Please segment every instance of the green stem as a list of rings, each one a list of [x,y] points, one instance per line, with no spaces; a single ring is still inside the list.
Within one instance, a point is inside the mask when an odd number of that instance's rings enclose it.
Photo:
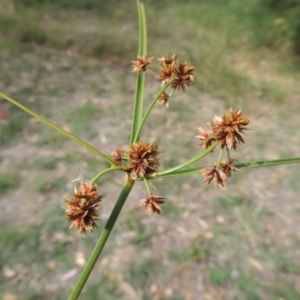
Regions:
[[[101,177],[105,174],[111,172],[119,170],[123,170],[122,169],[121,167],[110,167],[112,168],[108,168],[103,170],[96,175],[91,181],[92,184],[96,182]]]
[[[219,169],[221,162],[223,154],[223,147],[220,152],[218,163],[217,162],[217,167],[215,168]]]
[[[296,158],[281,159],[275,160],[269,160],[257,161],[245,163],[238,163],[234,164],[235,167],[240,168],[249,168],[262,167],[278,165],[287,164],[300,163],[300,157]]]
[[[128,180],[124,186],[121,192],[113,210],[109,218],[91,255],[74,289],[68,299],[69,300],[77,300],[89,276],[95,265],[97,260],[101,253],[110,234],[112,230],[122,208],[134,184],[134,181],[128,177]]]
[[[291,158],[287,159],[271,160],[257,161],[245,163],[236,163],[232,165],[240,169],[242,168],[246,168],[265,167],[278,165],[289,164],[300,163],[300,157],[298,158]],[[179,176],[186,175],[199,174],[199,170],[205,168],[203,167],[199,167],[195,168],[191,168],[182,170],[178,170],[174,172],[165,174],[165,172],[159,173],[153,173],[152,175],[148,176],[148,179],[164,178],[172,176]]]
[[[143,178],[143,180],[145,184],[149,197],[151,194],[150,188],[148,182],[146,178]]]
[[[132,144],[136,135],[139,125],[141,121],[143,112],[145,81],[145,73],[137,73],[136,86],[135,98],[134,105],[132,123],[130,139],[130,144]],[[139,46],[138,55],[146,57],[147,51],[147,36],[146,19],[144,7],[141,3],[137,0],[137,4],[139,20]]]
[[[217,145],[217,143],[214,143],[208,148],[207,149],[196,156],[185,162],[179,165],[169,169],[162,172],[156,173],[155,177],[164,177],[167,175],[171,176],[173,174],[171,173],[175,173],[179,170],[186,167],[191,164],[199,160],[204,157],[212,151],[214,150],[214,149]]]
[[[26,107],[4,94],[0,92],[0,96],[4,98],[6,100],[18,107],[24,111],[38,119],[42,122],[50,127],[51,127],[70,139],[71,139],[90,151],[99,156],[103,159],[110,164],[114,166],[118,165],[111,159],[103,153],[87,143],[68,132],[44,117],[36,113],[30,109]]]
[[[165,85],[159,92],[156,97],[155,97],[147,110],[140,123],[138,129],[134,138],[133,143],[138,141],[142,129],[144,124],[148,117],[150,113],[157,101],[160,96],[172,82],[171,80],[170,82]]]
[[[230,154],[230,152],[228,148],[226,146],[227,159],[227,163],[229,163],[231,159]]]

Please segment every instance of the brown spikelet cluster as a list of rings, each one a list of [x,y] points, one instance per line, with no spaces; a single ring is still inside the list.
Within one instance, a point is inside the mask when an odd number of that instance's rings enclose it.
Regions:
[[[222,116],[215,116],[213,119],[213,123],[208,125],[212,128],[209,130],[205,130],[200,127],[199,130],[200,134],[196,137],[200,139],[200,144],[203,149],[207,148],[215,142],[218,142],[218,145],[222,148],[226,147],[230,150],[233,149],[237,151],[240,144],[245,142],[240,134],[244,134],[244,131],[248,129],[246,127],[250,122],[248,117],[242,115],[242,110],[235,110],[237,111],[230,110],[229,114],[225,114]]]
[[[152,173],[157,171],[159,166],[159,161],[158,157],[157,157],[159,153],[158,148],[156,144],[152,144],[141,141],[130,145],[127,151],[122,150],[124,149],[119,148],[116,150],[111,152],[112,157],[114,161],[126,171],[130,174],[130,177],[134,180],[140,180],[145,177],[147,173]],[[122,166],[123,161],[128,164]]]
[[[165,197],[153,194],[151,194],[151,195],[141,200],[140,206],[145,207],[146,207],[149,215],[153,214],[151,213],[156,213],[160,214],[162,210],[159,204],[161,204],[165,203]]]
[[[161,105],[162,103],[162,105],[165,104],[167,108],[168,106],[169,108],[169,95],[165,92],[163,92],[158,99]]]
[[[204,183],[205,181],[208,185],[213,179],[216,186],[216,184],[223,186],[224,188],[224,184],[228,182],[228,178],[231,177],[231,172],[240,172],[233,164],[237,162],[237,160],[235,159],[230,159],[230,161],[226,163],[221,163],[218,167],[216,164],[212,167],[203,168],[200,173],[205,177],[204,179]]]
[[[155,144],[146,143],[142,141],[131,145],[128,150],[129,164],[128,166],[131,178],[135,180],[139,180],[143,178],[147,173],[151,173],[157,171],[159,166],[159,161],[157,157],[159,153],[157,145]]]
[[[118,166],[121,166],[122,165],[122,161],[123,159],[124,153],[123,149],[119,148],[118,149],[114,151],[114,150],[111,151],[111,155],[113,160],[117,163]]]
[[[160,74],[157,79],[160,81],[162,86],[172,80],[172,85],[171,83],[172,88],[179,90],[182,89],[184,92],[185,86],[189,86],[194,80],[194,67],[188,62],[183,62],[177,63],[177,54],[175,54],[171,57],[167,56],[166,58],[164,57],[160,58],[159,60],[161,68],[160,70]]]
[[[99,204],[103,197],[102,195],[98,195],[97,187],[93,184],[89,183],[84,183],[82,182],[74,195],[66,199],[66,204],[65,208],[67,221],[68,220],[72,222],[69,228],[74,228],[78,230],[83,235],[85,235],[86,231],[90,231],[98,225],[95,222],[98,218],[100,211]]]
[[[145,72],[146,70],[152,62],[153,61],[153,57],[137,56],[137,61],[132,61],[133,65],[133,72]]]

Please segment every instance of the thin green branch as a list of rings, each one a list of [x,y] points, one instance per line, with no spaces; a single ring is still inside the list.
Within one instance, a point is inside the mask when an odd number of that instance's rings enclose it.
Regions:
[[[103,170],[96,175],[91,181],[91,183],[94,183],[100,179],[100,177],[101,177],[107,173],[119,170],[123,170],[122,169],[121,167],[110,167],[112,168],[108,168]]]
[[[217,169],[220,167],[223,154],[223,149],[222,147],[219,155],[219,157],[217,165]]]
[[[238,163],[234,164],[235,167],[240,168],[249,168],[262,167],[278,165],[289,164],[300,163],[300,157],[296,158],[281,159],[275,160],[269,160],[257,161],[245,163]]]
[[[155,97],[151,103],[144,116],[143,117],[141,122],[140,123],[134,139],[133,142],[137,142],[140,136],[140,134],[144,124],[148,117],[150,113],[157,101],[160,96],[172,82],[171,80],[169,83],[164,86],[163,87]]]
[[[68,299],[69,300],[74,300],[78,299],[83,288],[99,257],[112,230],[116,221],[125,202],[134,184],[134,181],[128,177],[128,180],[121,191],[121,192],[113,210],[108,220],[92,253],[74,289]]]
[[[148,182],[146,178],[143,178],[144,183],[146,187],[149,197],[151,194],[150,188]]]
[[[177,171],[182,169],[201,159],[214,150],[214,149],[217,145],[217,143],[215,143],[212,145],[204,151],[201,152],[201,153],[187,161],[181,164],[167,170],[157,173],[158,174],[154,177],[166,177],[166,175],[167,175],[171,176],[172,174],[177,172]]]
[[[103,153],[87,143],[68,132],[63,129],[49,120],[28,108],[24,106],[15,100],[6,95],[1,92],[0,91],[0,96],[4,98],[6,100],[18,107],[27,113],[33,116],[38,119],[42,122],[50,127],[51,127],[65,136],[81,145],[83,147],[87,149],[100,157],[110,164],[114,166],[118,165],[110,158]]]
[[[133,115],[130,140],[130,144],[133,143],[142,118],[144,102],[145,75],[145,73],[138,73],[136,81],[136,88],[135,99],[134,104]],[[137,0],[137,4],[139,19],[139,45],[138,56],[146,56],[147,52],[147,38],[146,19],[144,7],[141,3]]]
[[[298,158],[291,158],[287,159],[271,160],[257,161],[245,163],[238,163],[232,165],[240,169],[244,168],[248,168],[265,167],[279,165],[300,163],[300,157]],[[149,179],[164,178],[174,176],[181,176],[186,175],[199,174],[199,171],[205,167],[198,167],[196,168],[190,168],[182,170],[178,170],[171,173],[163,173],[165,172],[158,173],[154,173],[147,177]]]

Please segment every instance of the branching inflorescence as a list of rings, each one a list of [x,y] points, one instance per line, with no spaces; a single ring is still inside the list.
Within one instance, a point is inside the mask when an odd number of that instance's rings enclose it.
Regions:
[[[241,135],[247,129],[246,126],[250,123],[249,118],[243,116],[241,110],[232,111],[222,116],[215,116],[209,130],[199,127],[199,136],[201,149],[205,150],[214,145],[221,147],[221,153],[219,161],[212,167],[206,167],[201,170],[201,174],[205,176],[204,181],[209,184],[213,179],[215,183],[224,186],[232,172],[240,172],[234,165],[238,161],[230,157],[230,150],[237,151],[239,147],[244,141]],[[140,206],[145,207],[149,214],[162,212],[160,205],[164,203],[166,199],[165,197],[152,193],[147,182],[148,178],[155,179],[155,174],[159,175],[159,170],[158,145],[136,140],[126,149],[119,148],[111,151],[111,156],[119,170],[126,172],[131,180],[136,181],[144,181],[149,195],[140,200]],[[68,220],[72,222],[70,227],[77,228],[83,236],[87,230],[91,230],[96,227],[95,219],[98,219],[99,209],[99,203],[103,196],[98,196],[96,185],[93,182],[89,183],[82,183],[74,196],[67,199],[66,211]],[[160,70],[159,74],[157,78],[163,88],[158,95],[154,99],[153,103],[158,102],[169,107],[169,99],[175,91],[182,91],[194,81],[194,67],[188,62],[177,62],[178,54],[159,58]],[[133,65],[133,71],[139,73],[145,73],[150,66],[154,59],[153,57],[138,56],[136,61],[132,61]],[[222,154],[224,147],[227,152],[227,161],[221,162]],[[166,93],[166,87],[172,89],[171,93]],[[187,163],[185,167],[198,160],[196,159]],[[153,106],[152,104],[146,113],[149,113]],[[142,122],[139,129],[139,134],[144,123]]]
[[[65,204],[66,219],[71,222],[70,228],[75,228],[83,235],[97,227],[96,222],[99,218],[100,208],[100,203],[103,198],[99,193],[96,184],[97,180],[107,173],[115,171],[120,171],[126,174],[127,180],[122,189],[110,216],[90,258],[68,300],[74,300],[78,298],[110,234],[122,208],[135,182],[143,181],[148,194],[140,201],[140,206],[146,208],[149,215],[162,212],[160,205],[164,203],[167,198],[152,192],[148,181],[165,177],[201,173],[204,177],[204,181],[208,184],[213,182],[223,187],[231,176],[232,172],[240,172],[239,167],[257,167],[300,162],[300,158],[269,160],[246,163],[237,163],[237,159],[231,157],[231,151],[237,151],[244,142],[243,136],[250,122],[249,118],[243,115],[241,110],[230,109],[228,113],[221,116],[215,116],[207,129],[199,128],[199,134],[195,137],[200,140],[201,152],[184,162],[167,170],[160,171],[159,152],[158,145],[140,140],[140,136],[144,125],[152,109],[157,102],[169,108],[170,98],[175,92],[184,91],[194,80],[194,67],[188,62],[179,62],[177,54],[159,58],[159,74],[157,78],[160,84],[160,90],[153,99],[147,110],[144,111],[144,96],[145,72],[149,70],[155,58],[146,56],[147,43],[146,22],[144,6],[137,0],[140,32],[139,41],[139,54],[136,61],[133,61],[133,71],[137,73],[137,85],[133,111],[133,117],[129,144],[127,149],[119,148],[111,151],[110,157],[39,114],[26,107],[17,101],[0,92],[0,96],[21,109],[90,151],[108,163],[110,167],[101,171],[90,181],[79,181],[79,185],[72,196],[68,197]],[[189,168],[193,163],[197,162],[217,148],[221,148],[218,161],[214,165],[201,168]],[[227,155],[223,161],[224,148]]]

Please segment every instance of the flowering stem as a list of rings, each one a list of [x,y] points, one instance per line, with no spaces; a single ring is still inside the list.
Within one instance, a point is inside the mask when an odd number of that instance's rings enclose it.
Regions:
[[[185,162],[179,165],[164,171],[155,174],[154,177],[166,177],[166,175],[170,176],[172,175],[181,169],[199,160],[204,157],[212,151],[217,145],[217,143],[214,143],[208,148],[207,149],[196,156]],[[199,168],[198,169],[199,171]]]
[[[103,153],[87,143],[68,132],[44,117],[36,113],[30,109],[26,107],[4,94],[0,92],[0,96],[4,98],[6,100],[18,107],[24,111],[38,119],[45,124],[53,128],[62,134],[70,139],[71,139],[90,151],[99,156],[111,165],[116,166],[118,165],[111,159]]]
[[[133,186],[135,181],[134,181],[128,177],[128,179],[122,190],[110,216],[91,255],[80,277],[71,294],[67,300],[77,300],[89,276],[95,265],[97,260],[101,253],[110,234],[112,230],[122,208]]]
[[[164,85],[163,87],[159,92],[156,97],[155,97],[147,110],[140,123],[138,129],[134,138],[133,143],[138,141],[140,134],[144,124],[150,113],[157,101],[161,94],[165,91],[167,87],[171,85],[172,81],[171,81]]]
[[[279,165],[288,164],[300,163],[300,157],[298,158],[292,158],[286,159],[272,160],[256,161],[245,163],[237,163],[233,164],[233,166],[240,169],[243,168],[248,168],[263,167]],[[160,173],[153,174],[153,176],[149,176],[148,179],[155,178],[165,178],[171,176],[178,176],[195,174],[199,174],[199,170],[205,168],[203,167],[198,167],[196,168],[192,168],[181,170],[173,171],[175,172],[165,174],[164,172]]]
[[[145,73],[138,73],[136,81],[136,89],[134,106],[133,113],[133,118],[131,130],[130,143],[131,144],[133,143],[142,118],[143,110],[144,97],[145,79]],[[146,56],[147,52],[147,38],[146,19],[144,7],[141,3],[137,0],[137,4],[139,19],[139,45],[138,56]]]
[[[112,168],[108,168],[103,170],[96,175],[91,181],[92,184],[96,182],[98,180],[99,180],[100,177],[107,173],[114,171],[120,170],[123,168],[119,167],[110,167]]]

